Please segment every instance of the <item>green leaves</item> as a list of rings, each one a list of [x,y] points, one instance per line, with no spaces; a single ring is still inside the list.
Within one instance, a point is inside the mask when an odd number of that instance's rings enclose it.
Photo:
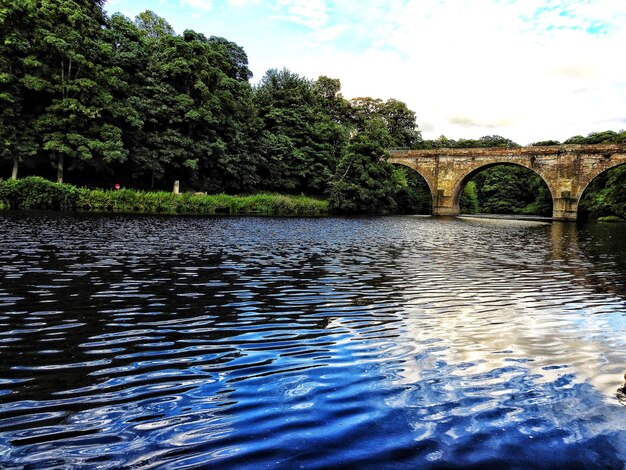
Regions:
[[[390,167],[382,158],[385,147],[405,144],[418,140],[414,113],[398,100],[371,100],[372,107],[366,112],[342,98],[340,80],[321,76],[315,82],[286,70],[270,70],[253,90],[248,81],[252,76],[245,51],[235,43],[219,37],[208,37],[188,29],[178,36],[166,20],[147,10],[133,21],[118,14],[107,19],[102,10],[102,1],[80,0],[16,0],[0,9],[0,86],[0,137],[2,158],[18,162],[27,159],[35,170],[49,171],[51,164],[75,182],[108,185],[113,181],[132,186],[170,188],[174,179],[181,180],[184,187],[213,192],[248,192],[259,189],[323,195],[342,183],[364,201],[357,210],[390,210],[394,205],[393,194],[409,190],[411,180]]]
[[[378,119],[384,126],[388,134],[390,142],[390,146],[397,147],[414,147],[417,143],[421,141],[421,135],[417,129],[416,118],[416,114],[407,107],[405,103],[395,99],[390,99],[385,102],[379,99],[374,99],[367,97],[357,98],[350,101],[352,118],[357,130],[363,130],[372,119]]]
[[[254,99],[263,127],[259,146],[262,159],[261,173],[266,188],[274,190],[286,189],[290,191],[321,195],[326,192],[338,161],[346,144],[348,131],[333,116],[333,99],[338,103],[342,100],[338,94],[338,90],[324,92],[311,81],[285,69],[280,71],[273,69],[268,71],[254,91]]]
[[[437,139],[418,142],[415,148],[424,149],[447,148],[476,148],[499,147],[515,148],[521,146],[509,139],[496,135],[488,136],[484,136],[478,139],[459,139],[458,141],[449,139],[443,135]]]
[[[534,214],[548,216],[552,213],[552,202],[549,190],[541,177],[529,169],[514,165],[498,165],[489,168],[477,174],[468,184],[475,183],[477,190],[479,212],[488,213],[515,214]]]
[[[30,177],[19,180],[0,181],[0,202],[3,202],[12,209],[75,209],[79,195],[79,191],[75,186],[53,183],[41,177]]]
[[[626,191],[623,190],[626,185],[626,165],[622,165],[607,171],[599,175],[587,188],[580,203],[580,210],[584,216],[596,218],[608,216],[617,216],[626,220]]]

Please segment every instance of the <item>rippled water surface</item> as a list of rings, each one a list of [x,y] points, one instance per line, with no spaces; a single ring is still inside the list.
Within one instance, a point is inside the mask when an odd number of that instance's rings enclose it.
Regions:
[[[359,468],[549,467],[623,468],[626,461],[626,400],[621,390],[626,369],[626,226],[411,217],[360,219],[181,218],[73,216],[4,213],[0,215],[0,467],[60,468]]]

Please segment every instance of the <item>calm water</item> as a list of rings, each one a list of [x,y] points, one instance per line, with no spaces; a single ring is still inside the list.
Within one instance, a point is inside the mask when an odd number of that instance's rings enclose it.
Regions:
[[[626,368],[626,226],[588,225],[492,220],[407,217],[361,219],[182,218],[71,216],[4,213],[0,215],[0,468],[197,468],[460,468],[493,466],[515,468],[623,468],[626,461],[626,399],[621,392]]]

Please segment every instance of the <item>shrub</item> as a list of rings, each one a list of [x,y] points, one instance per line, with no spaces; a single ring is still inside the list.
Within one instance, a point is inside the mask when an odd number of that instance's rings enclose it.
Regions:
[[[40,177],[28,177],[17,180],[0,181],[0,201],[10,208],[15,209],[37,209],[70,210],[75,209],[79,194],[79,190],[75,186],[67,184],[55,183]]]

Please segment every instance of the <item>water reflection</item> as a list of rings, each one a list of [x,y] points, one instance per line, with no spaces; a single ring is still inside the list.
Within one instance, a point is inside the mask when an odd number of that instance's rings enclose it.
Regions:
[[[361,219],[280,219],[111,217],[2,214],[0,224],[0,463],[41,466],[152,466],[307,467],[368,466],[433,467],[487,465],[535,467],[577,465],[622,468],[626,444],[623,378],[626,361],[624,304],[625,247],[618,228],[521,221],[406,217]]]

